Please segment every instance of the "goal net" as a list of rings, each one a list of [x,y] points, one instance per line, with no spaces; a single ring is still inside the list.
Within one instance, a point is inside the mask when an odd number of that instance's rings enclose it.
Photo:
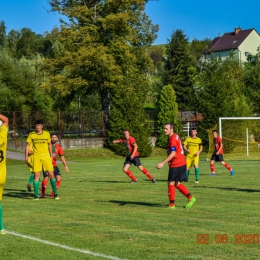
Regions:
[[[219,124],[215,126],[211,129],[208,129],[209,142],[209,146],[208,159],[214,150],[214,147],[212,133],[214,129],[218,130],[219,134],[222,138],[224,149],[224,154],[229,154],[237,158],[259,158],[260,154],[259,139],[260,141],[260,117],[220,117],[219,120]]]

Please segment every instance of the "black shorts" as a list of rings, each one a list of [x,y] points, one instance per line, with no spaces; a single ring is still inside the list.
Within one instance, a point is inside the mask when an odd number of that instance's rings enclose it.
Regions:
[[[168,178],[168,182],[172,182],[176,181],[181,182],[185,182],[187,181],[186,172],[186,165],[183,165],[185,166],[181,166],[176,168],[169,168]]]
[[[61,176],[60,170],[59,170],[58,166],[54,166],[54,175],[55,177],[59,175]],[[43,171],[43,175],[45,177],[43,178],[48,177],[48,173]]]
[[[224,161],[223,154],[215,155],[217,154],[212,154],[211,160],[218,162],[220,162]]]
[[[132,162],[135,166],[140,166],[141,164],[139,156],[134,157],[134,159],[131,159],[129,155],[128,157],[126,157],[123,168],[125,168],[126,163],[127,164],[130,164],[131,166]]]

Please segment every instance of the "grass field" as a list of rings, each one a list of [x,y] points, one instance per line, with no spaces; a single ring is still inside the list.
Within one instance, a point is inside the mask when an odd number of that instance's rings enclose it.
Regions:
[[[147,168],[157,181],[154,185],[136,167],[132,166],[132,171],[138,179],[138,183],[131,184],[129,178],[121,171],[124,158],[116,156],[108,152],[102,153],[98,150],[92,150],[86,158],[87,153],[83,151],[66,151],[70,172],[65,174],[61,165],[63,180],[59,191],[60,201],[55,200],[48,197],[39,201],[32,201],[33,193],[29,193],[26,188],[29,171],[24,162],[11,160],[7,161],[8,177],[2,203],[3,207],[5,227],[8,233],[0,236],[0,260],[24,260],[39,259],[43,260],[98,259],[158,259],[162,260],[178,259],[182,260],[191,259],[259,259],[260,255],[260,198],[260,182],[259,173],[260,163],[256,156],[253,160],[231,160],[232,156],[225,157],[226,161],[236,170],[235,176],[231,177],[226,169],[218,163],[216,167],[216,177],[209,177],[209,162],[205,160],[200,161],[201,178],[199,184],[195,184],[194,169],[191,170],[190,181],[185,184],[192,194],[196,197],[197,201],[191,209],[184,209],[187,199],[177,191],[176,196],[176,210],[165,209],[164,206],[168,203],[167,188],[167,166],[160,170],[155,169],[156,164],[164,157],[158,152],[151,157],[142,159],[142,164]],[[47,195],[51,192],[50,184],[48,184]]]

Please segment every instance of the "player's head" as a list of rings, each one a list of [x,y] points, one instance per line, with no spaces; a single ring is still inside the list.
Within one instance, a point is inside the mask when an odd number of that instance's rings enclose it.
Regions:
[[[197,129],[196,128],[192,128],[191,131],[191,136],[193,137],[197,135]]]
[[[165,135],[170,136],[174,133],[174,127],[173,123],[169,122],[167,123],[166,123],[164,127],[164,131]]]
[[[51,136],[51,143],[54,144],[58,141],[58,134],[54,133],[52,133]]]
[[[41,132],[43,127],[43,120],[40,120],[40,119],[35,122],[35,127],[37,132]]]
[[[217,130],[213,130],[212,133],[212,134],[215,139],[218,135],[218,134]]]
[[[125,129],[124,131],[124,135],[126,139],[128,139],[130,135],[130,133],[129,129]]]

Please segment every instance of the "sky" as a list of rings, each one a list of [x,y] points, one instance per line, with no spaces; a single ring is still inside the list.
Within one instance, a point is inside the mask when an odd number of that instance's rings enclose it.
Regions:
[[[222,36],[224,33],[234,31],[234,28],[240,27],[243,29],[256,29],[260,34],[260,21],[259,17],[260,1],[252,0],[235,0],[220,0],[216,1],[200,0],[196,1],[192,0],[151,0],[147,3],[145,11],[154,24],[159,24],[158,37],[153,44],[166,44],[175,30],[182,30],[190,42],[194,39],[202,40],[206,38],[213,39],[218,36]],[[0,21],[4,21],[8,32],[12,29],[19,30],[25,27],[29,28],[34,32],[38,34],[42,34],[47,31],[50,32],[55,26],[59,26],[59,21],[60,17],[57,13],[47,12],[50,8],[47,0],[0,0]]]

